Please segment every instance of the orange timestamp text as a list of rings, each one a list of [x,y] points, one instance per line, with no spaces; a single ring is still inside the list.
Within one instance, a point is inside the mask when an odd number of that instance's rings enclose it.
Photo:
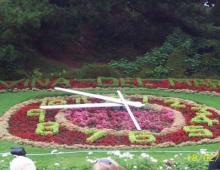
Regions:
[[[187,160],[191,162],[197,162],[202,161],[206,162],[217,161],[217,160],[219,157],[219,155],[215,157],[215,154],[211,153],[209,154],[188,154],[187,156]]]

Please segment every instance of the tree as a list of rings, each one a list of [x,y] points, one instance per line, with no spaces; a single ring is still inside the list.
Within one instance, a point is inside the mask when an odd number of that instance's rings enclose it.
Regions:
[[[41,33],[40,29],[42,21],[47,21],[52,14],[54,14],[55,10],[53,6],[46,1],[40,1],[36,0],[30,1],[26,0],[18,1],[11,0],[9,1],[0,1],[0,19],[1,17],[0,26],[0,48],[1,52],[0,57],[0,66],[3,77],[0,78],[8,79],[15,78],[14,76],[17,69],[21,69],[26,67],[26,62],[27,58],[31,56],[31,55],[35,50],[34,42],[37,40]]]
[[[16,70],[20,69],[25,71],[33,69],[33,65],[29,66],[28,61],[30,61],[36,53],[46,54],[45,52],[61,53],[69,43],[74,43],[85,47],[84,40],[93,44],[91,55],[93,60],[102,60],[109,61],[116,58],[122,58],[125,56],[130,60],[134,60],[137,55],[142,55],[153,48],[161,46],[174,29],[179,28],[185,33],[193,37],[195,42],[199,42],[197,46],[193,46],[193,50],[197,52],[214,50],[215,54],[219,56],[216,45],[220,39],[218,26],[220,25],[219,14],[220,3],[216,0],[147,0],[98,0],[94,1],[90,0],[70,0],[66,1],[54,0],[0,0],[0,48],[1,52],[0,57],[0,65],[4,76],[0,79],[10,79],[21,78],[16,75]],[[124,53],[118,53],[122,48],[126,49]],[[202,43],[202,41],[212,42],[214,43]],[[81,58],[87,58],[82,55]],[[213,44],[208,46],[206,44]]]

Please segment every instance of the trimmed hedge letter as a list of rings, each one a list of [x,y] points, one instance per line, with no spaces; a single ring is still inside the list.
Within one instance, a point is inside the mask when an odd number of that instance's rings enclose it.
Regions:
[[[132,78],[120,78],[121,86],[122,87],[135,87],[134,84],[134,79]]]
[[[85,96],[81,96],[83,97],[79,97],[75,98],[75,102],[76,104],[80,104],[82,100],[82,103],[88,103],[88,98]]]
[[[203,126],[184,126],[183,130],[186,132],[189,132],[189,135],[187,136],[192,137],[203,137],[203,138],[207,137],[211,137],[213,136],[212,132],[207,129],[203,129]]]
[[[150,133],[152,132],[137,132],[131,131],[130,133],[129,131],[129,136],[128,136],[131,143],[138,143],[145,144],[153,142],[157,141],[156,140],[156,138]]]
[[[48,86],[50,80],[48,79],[42,80],[38,78],[33,78],[32,81],[31,85],[32,87],[36,87],[36,83],[40,83],[38,84],[44,87]]]
[[[43,136],[50,135],[54,135],[58,133],[59,133],[59,127],[60,125],[56,122],[49,122],[51,121],[47,122],[39,123],[37,125],[37,130],[36,128],[35,133]]]
[[[93,142],[107,135],[107,132],[104,130],[87,130],[86,129],[85,134],[92,134],[92,136],[91,136],[85,140],[87,141],[85,142]]]
[[[216,121],[216,119],[212,120],[207,117],[206,116],[206,115],[201,113],[201,114],[198,115],[191,119],[191,122],[194,123],[199,124],[203,123],[207,123],[208,126],[213,126],[214,124],[218,124],[219,123],[217,119]]]
[[[5,81],[0,80],[0,86],[2,84],[3,85],[8,89],[13,89],[14,87],[15,86],[21,82],[22,82],[26,79],[21,79],[19,80],[11,82],[13,83],[8,83]]]
[[[173,108],[183,108],[187,107],[183,104],[180,104],[179,101],[171,99],[166,99],[168,100],[164,100],[164,103],[172,103],[170,106]]]
[[[31,117],[38,116],[39,116],[39,122],[44,122],[45,118],[45,114],[46,114],[45,110],[41,109],[31,109],[27,112],[27,116]]]
[[[169,78],[168,80],[171,86],[174,87],[175,86],[175,82],[184,83],[185,83],[189,86],[192,86],[192,82],[191,84],[190,80],[181,79],[177,79]]]
[[[98,87],[118,87],[118,79],[111,77],[105,78],[107,77],[98,77],[97,79],[97,83]],[[104,84],[105,81],[109,81],[112,83],[110,84]]]
[[[208,116],[211,116],[213,114],[211,112],[207,111],[207,108],[203,107],[191,107],[192,110],[195,110],[199,112],[196,112],[196,115],[200,115],[200,114]]]
[[[219,86],[220,86],[220,81],[218,80],[207,79],[207,81],[209,84],[211,88],[215,88]]]
[[[48,105],[63,105],[67,103],[67,101],[62,99],[55,99],[50,101],[49,100]]]
[[[219,121],[215,119],[214,120],[208,119],[210,118],[206,117],[212,115],[212,113],[206,110],[208,109],[204,107],[192,107],[192,110],[195,110],[199,112],[196,112],[196,116],[193,118],[191,120],[192,123],[200,124],[203,123],[207,123],[208,126],[213,126],[215,124],[219,124]]]
[[[205,86],[209,87],[209,83],[205,82],[204,80],[198,79],[194,79],[193,81],[196,87],[202,85],[200,86]]]
[[[65,85],[67,87],[71,87],[70,83],[69,82],[69,81],[64,78],[59,78],[52,84],[52,88],[53,87],[60,85]]]
[[[143,103],[148,103],[148,97],[146,96],[144,96],[142,100]]]
[[[141,78],[138,77],[137,79],[138,87],[144,87],[143,83]]]

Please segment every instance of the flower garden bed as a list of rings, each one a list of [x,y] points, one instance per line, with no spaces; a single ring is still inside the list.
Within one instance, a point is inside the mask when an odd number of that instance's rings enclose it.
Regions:
[[[120,87],[139,88],[143,88],[156,89],[160,88],[167,89],[184,89],[191,90],[199,92],[206,91],[211,92],[220,93],[220,80],[206,79],[175,79],[171,78],[167,79],[160,79],[156,80],[136,78],[122,78],[118,79],[111,77],[100,77],[96,79],[77,80],[73,79],[58,78],[54,79],[36,79],[38,78],[30,79],[23,79],[15,81],[0,81],[0,91],[3,92],[12,91],[25,90],[52,89],[56,86],[58,87],[71,88],[111,88]]]
[[[1,130],[0,139],[8,141],[14,141],[22,144],[24,143],[39,147],[51,147],[55,148],[59,147],[70,148],[121,148],[125,149],[130,148],[143,148],[156,147],[179,146],[219,142],[220,140],[220,111],[191,101],[174,98],[170,98],[151,96],[137,96],[127,95],[126,98],[131,100],[140,101],[146,104],[146,107],[142,109],[131,109],[140,124],[143,131],[136,131],[135,127],[127,114],[126,110],[115,108],[113,111],[112,108],[96,109],[89,109],[61,110],[63,109],[45,110],[39,109],[40,105],[52,105],[69,103],[98,102],[103,102],[97,99],[83,99],[76,95],[71,97],[46,98],[41,100],[31,100],[16,105],[6,112],[1,118]],[[209,94],[216,95],[220,95],[220,81],[207,79],[181,80],[177,79],[149,80],[138,78],[122,78],[118,79],[110,77],[100,77],[96,79],[78,80],[60,78],[54,79],[24,79],[16,81],[0,81],[0,92],[5,92],[9,91],[50,90],[55,87],[72,88],[129,88],[177,90],[187,92],[203,92]]]
[[[220,111],[212,108],[201,105],[191,101],[174,98],[170,98],[151,96],[134,96],[130,95],[125,97],[137,101],[143,101],[147,104],[145,108],[136,110],[132,109],[142,127],[142,131],[136,131],[133,124],[128,118],[125,111],[121,110],[117,110],[106,109],[106,113],[103,109],[67,110],[52,109],[44,111],[39,109],[40,105],[58,104],[65,103],[77,103],[79,100],[79,96],[74,96],[63,98],[46,98],[42,100],[30,100],[16,105],[6,112],[1,118],[1,139],[8,141],[15,141],[18,143],[24,143],[39,147],[45,147],[84,148],[119,148],[123,149],[134,148],[147,148],[156,146],[160,147],[189,145],[206,143],[219,142],[220,128]],[[88,98],[86,101],[92,103],[101,101]],[[117,126],[123,119],[125,126]],[[150,113],[158,114],[158,116],[150,117]],[[103,120],[101,124],[95,121],[97,119]],[[111,126],[110,120],[116,126]],[[152,118],[155,122],[149,122]],[[85,102],[82,98],[80,102]],[[146,121],[142,121],[144,116]],[[94,121],[89,124],[88,121]]]

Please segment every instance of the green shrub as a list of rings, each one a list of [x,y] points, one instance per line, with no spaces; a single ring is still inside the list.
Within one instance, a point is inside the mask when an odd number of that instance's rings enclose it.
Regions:
[[[151,76],[157,78],[164,78],[168,76],[173,70],[173,69],[166,67],[168,68],[166,68],[162,66],[158,66],[148,74]]]
[[[111,61],[109,64],[109,65],[123,73],[123,76],[128,77],[133,77],[133,74],[137,72],[139,70],[137,64],[133,62],[131,62],[124,58],[120,59],[122,60],[116,61]]]
[[[68,79],[68,78],[75,79],[91,79],[98,78],[95,76],[101,77],[103,75],[107,75],[102,77],[114,77],[118,78],[122,77],[120,73],[116,70],[111,70],[111,69],[109,70],[104,68],[102,72],[101,70],[102,70],[98,65],[96,67],[99,69],[95,70],[91,70],[93,69],[92,67],[90,72],[89,69],[84,70],[84,68],[72,70],[73,71],[69,71],[64,74],[62,73],[51,73],[50,76],[52,78],[57,77],[55,78],[60,78],[60,77]],[[91,76],[91,77],[88,76],[92,75]]]
[[[186,77],[185,76],[186,66],[185,68],[184,62],[187,57],[182,51],[178,50],[179,51],[174,51],[174,52],[170,54],[166,62],[165,66],[170,68],[174,70],[169,74],[169,77],[182,78]]]
[[[134,76],[134,77],[147,78],[153,78],[152,75],[151,77],[149,73],[154,70],[155,66],[151,65],[153,64],[148,64],[140,68],[139,72],[135,73]]]
[[[61,72],[56,72],[45,74],[44,73],[43,78],[60,78],[60,77],[68,79],[68,78],[77,79],[81,79],[83,77],[82,72],[82,70],[80,69],[74,69],[76,70],[64,71],[64,70]]]
[[[196,54],[191,58],[189,58],[185,59],[185,64],[186,68],[188,68],[187,72],[189,72],[186,74],[190,74],[188,75],[193,74],[199,72],[201,66],[200,55],[201,54]]]
[[[201,55],[200,60],[201,60],[201,64],[202,66],[200,71],[204,72],[204,73],[212,75],[215,74],[220,74],[220,60],[218,58],[217,59],[213,53],[203,53],[205,54]]]
[[[138,77],[148,77],[150,76],[156,78],[163,78],[170,74],[172,70],[172,67],[166,66],[165,65],[166,62],[171,53],[172,53],[176,51],[184,51],[184,54],[188,55],[193,53],[191,49],[193,44],[193,41],[191,37],[185,34],[178,28],[176,29],[175,29],[171,35],[169,35],[163,45],[159,47],[157,47],[146,53],[142,56],[138,56],[135,61],[129,61],[125,59],[122,59],[118,61],[111,61],[109,64],[113,67],[121,71],[125,77],[134,77],[134,75],[138,74],[138,71],[139,71],[141,75],[140,76],[138,75]],[[153,69],[149,68],[148,70],[142,69],[145,68],[150,65],[150,66],[153,66]]]

